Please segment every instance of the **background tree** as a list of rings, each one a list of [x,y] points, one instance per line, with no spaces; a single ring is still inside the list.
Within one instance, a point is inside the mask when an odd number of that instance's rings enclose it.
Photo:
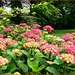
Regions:
[[[38,22],[41,26],[48,25],[48,24],[55,28],[56,20],[60,18],[62,15],[60,12],[60,9],[56,8],[53,4],[53,1],[45,2],[47,1],[41,1],[40,3],[36,3],[36,6],[35,4],[31,10],[31,12],[36,12],[35,16],[41,19],[39,20],[38,21]]]

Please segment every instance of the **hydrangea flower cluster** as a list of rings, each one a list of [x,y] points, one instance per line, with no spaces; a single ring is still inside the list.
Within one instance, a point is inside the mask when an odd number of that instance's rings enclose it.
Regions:
[[[9,38],[5,38],[6,43],[7,43],[11,45],[15,43],[19,43],[18,42],[14,40]]]
[[[11,29],[10,28],[7,28],[3,29],[3,31],[11,31]]]
[[[9,60],[1,56],[0,57],[0,67],[6,64],[7,63],[9,63]]]
[[[66,52],[68,52],[68,54],[75,54],[75,45],[71,45],[66,48]]]
[[[67,63],[71,62],[70,63],[74,62],[75,64],[75,59],[74,55],[68,54],[63,54],[63,53],[57,56],[57,57],[64,61],[66,61]]]
[[[66,41],[72,41],[73,39],[73,35],[72,35],[68,33],[60,38],[64,39]]]
[[[35,39],[29,38],[24,40],[26,41],[24,42],[28,42],[35,41]]]
[[[55,40],[51,43],[56,44],[60,44],[66,41],[60,38],[55,38],[57,39],[53,39]]]
[[[11,31],[11,33],[15,34],[16,32],[15,31]]]
[[[4,37],[1,33],[0,36],[0,38],[3,38]]]
[[[41,37],[37,34],[35,34],[28,32],[26,32],[22,34],[19,34],[19,36],[24,36],[22,37],[28,36],[28,38],[32,38],[36,40],[39,40],[40,38]]]
[[[42,27],[38,24],[34,24],[33,27],[37,28]]]
[[[48,32],[51,32],[55,30],[49,25],[47,25],[43,27],[43,30],[48,30]]]
[[[58,46],[54,45],[50,45],[52,44],[48,45],[42,45],[40,48],[41,51],[42,49],[45,53],[49,53],[49,52],[53,54],[57,53],[55,54],[57,54],[61,51]]]
[[[14,27],[21,27],[19,25],[15,25]]]
[[[6,49],[6,45],[4,44],[0,44],[0,48],[1,50],[5,50]]]
[[[38,42],[42,45],[48,45],[48,42],[45,40],[41,40]]]
[[[75,32],[73,32],[72,35],[75,35]]]
[[[6,43],[5,39],[1,38],[0,39],[0,44],[5,44]]]
[[[33,29],[29,31],[32,33],[37,33],[42,34],[41,30],[39,29]]]
[[[24,48],[33,48],[34,47],[35,48],[40,47],[40,43],[36,42],[31,41],[33,42],[28,42],[23,45]]]
[[[17,56],[21,56],[22,55],[22,51],[21,53],[20,49],[13,49],[12,52],[13,53],[17,55]]]
[[[67,42],[63,42],[65,43],[61,45],[61,48],[65,48],[65,49],[69,46],[74,45],[72,42],[68,41]]]
[[[23,29],[28,29],[30,27],[25,23],[20,23],[19,25],[23,26]]]

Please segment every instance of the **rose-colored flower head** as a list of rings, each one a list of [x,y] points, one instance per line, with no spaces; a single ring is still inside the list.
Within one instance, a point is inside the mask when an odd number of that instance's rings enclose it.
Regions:
[[[49,25],[47,25],[43,27],[43,30],[48,30],[48,32],[51,32],[55,30]]]
[[[37,28],[42,27],[38,24],[34,24],[33,27]]]
[[[2,31],[11,31],[11,29],[10,28],[6,28]]]
[[[54,45],[42,45],[40,48],[40,50],[42,50],[46,53],[58,54],[61,50],[60,50],[58,46]]]
[[[0,36],[0,38],[3,38],[4,37],[1,33]]]

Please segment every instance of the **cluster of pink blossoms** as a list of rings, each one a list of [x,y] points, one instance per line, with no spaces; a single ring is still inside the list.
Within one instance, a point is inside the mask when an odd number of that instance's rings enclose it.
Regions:
[[[7,43],[11,45],[15,43],[19,43],[18,42],[14,40],[9,38],[5,38],[6,43]]]
[[[62,36],[62,40],[63,39],[66,41],[70,41],[74,43],[75,43],[75,40],[72,39],[75,38],[72,34],[68,33],[66,35]]]
[[[23,29],[28,29],[30,27],[25,23],[20,23],[19,25],[23,26]]]
[[[22,56],[22,51],[21,53],[20,49],[13,49],[12,52],[13,53],[17,55],[18,56]]]
[[[72,35],[75,35],[75,32],[73,32]]]
[[[48,42],[45,40],[41,40],[38,42],[42,45],[48,45]]]
[[[36,42],[31,41],[33,42],[28,42],[23,45],[24,48],[35,48],[40,47],[40,43]]]
[[[5,50],[6,49],[6,45],[4,44],[0,44],[0,48],[1,50]]]
[[[14,27],[21,27],[19,25],[15,25]]]
[[[51,32],[55,30],[49,25],[47,25],[43,27],[43,30],[48,30],[48,32]]]
[[[38,24],[34,24],[33,27],[37,28],[42,27]]]
[[[28,42],[35,41],[35,39],[29,38],[24,40],[26,41],[24,42]]]
[[[32,33],[37,33],[42,34],[41,30],[39,29],[33,29],[29,31]]]
[[[3,31],[11,31],[11,29],[10,28],[7,28],[3,29]]]
[[[58,49],[60,48],[55,45],[42,45],[40,48],[41,51],[42,49],[45,53],[49,53],[50,51],[50,53],[55,54],[56,53],[57,54],[62,50]]]
[[[64,39],[59,38],[55,38],[53,42],[51,43],[56,44],[60,44],[66,41],[62,40]]]
[[[0,67],[6,64],[7,63],[9,63],[9,60],[5,58],[4,59],[1,55],[0,58]]]
[[[22,37],[28,36],[28,38],[32,38],[36,40],[39,40],[40,38],[41,37],[37,34],[35,34],[28,32],[26,32],[22,34],[19,34],[19,36],[24,36]]]
[[[71,45],[66,48],[66,52],[68,52],[68,54],[75,54],[75,45]]]
[[[4,37],[1,33],[0,36],[0,38],[3,38]]]
[[[70,63],[74,62],[75,64],[75,59],[74,55],[68,54],[63,54],[63,53],[57,56],[57,57],[64,61],[66,61],[67,63],[71,62]]]

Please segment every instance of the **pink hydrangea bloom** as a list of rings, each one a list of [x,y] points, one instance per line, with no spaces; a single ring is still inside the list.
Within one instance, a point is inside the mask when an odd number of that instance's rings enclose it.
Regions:
[[[6,45],[4,44],[0,44],[0,48],[1,50],[5,50],[6,49]]]
[[[3,38],[4,37],[1,33],[0,36],[0,38]]]
[[[28,42],[23,45],[24,48],[35,48],[40,47],[40,43],[32,41],[30,42]]]
[[[15,25],[14,27],[19,27],[19,25]]]
[[[9,63],[9,60],[1,56],[0,57],[0,67],[6,65],[4,64]]]
[[[48,32],[51,32],[55,30],[49,25],[47,25],[43,27],[43,30],[48,30]]]
[[[32,33],[37,33],[42,34],[42,31],[39,29],[33,29],[29,31]]]
[[[71,45],[66,48],[66,52],[68,52],[70,54],[75,54],[75,45]]]
[[[21,23],[18,25],[24,26],[23,29],[28,29],[30,27],[25,23]]]
[[[42,49],[45,53],[49,53],[49,52],[53,54],[57,54],[61,51],[58,46],[54,45],[42,45],[40,48],[41,51]]]
[[[25,23],[20,23],[19,25],[24,26],[28,25]]]
[[[63,53],[57,56],[57,57],[64,61],[66,61],[67,63],[71,62],[70,63],[74,62],[75,64],[75,59],[74,55],[68,54],[63,54]]]
[[[18,42],[14,40],[9,38],[5,38],[6,44],[7,42],[10,46],[11,45],[15,43],[19,43]]]
[[[38,26],[38,28],[41,27],[39,24],[35,24],[32,26],[37,28]]]
[[[11,31],[11,29],[10,28],[6,28],[2,31]]]

